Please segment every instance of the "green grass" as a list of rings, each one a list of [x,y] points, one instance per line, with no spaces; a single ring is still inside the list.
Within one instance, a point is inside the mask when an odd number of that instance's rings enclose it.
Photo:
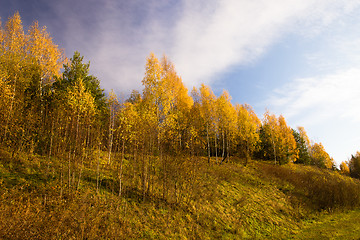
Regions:
[[[274,166],[270,164],[254,161],[245,166],[239,163],[232,163],[220,165],[208,165],[206,159],[198,158],[194,161],[187,160],[180,162],[173,161],[169,166],[173,173],[169,177],[167,198],[162,197],[162,182],[154,175],[152,189],[144,200],[140,185],[132,178],[131,161],[126,159],[124,169],[124,192],[122,197],[118,197],[118,162],[114,161],[110,166],[106,164],[106,157],[100,159],[100,188],[97,192],[97,161],[90,161],[84,165],[80,182],[75,178],[70,178],[72,185],[68,186],[68,172],[66,159],[49,158],[22,154],[11,160],[10,153],[0,149],[0,239],[230,239],[327,239],[331,237],[342,239],[356,239],[360,234],[359,226],[360,211],[349,211],[359,206],[358,198],[360,186],[359,181],[348,178],[335,173],[298,165]],[[322,198],[331,194],[331,199],[326,201]]]
[[[360,239],[360,210],[350,211],[328,215],[328,214],[312,220],[308,220],[308,222],[304,224],[304,228],[297,234],[293,236],[288,236],[288,238],[295,239],[356,239]]]

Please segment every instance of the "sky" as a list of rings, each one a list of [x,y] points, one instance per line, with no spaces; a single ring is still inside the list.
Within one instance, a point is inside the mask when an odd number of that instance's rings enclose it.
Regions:
[[[91,73],[100,79],[102,87],[108,92],[112,89],[116,92],[127,95],[134,89],[142,91],[141,81],[144,75],[146,58],[153,51],[160,59],[165,53],[174,64],[185,85],[191,90],[193,86],[198,87],[203,83],[210,86],[217,96],[225,89],[232,95],[232,103],[249,103],[261,119],[266,109],[278,116],[282,114],[292,128],[303,125],[313,142],[322,142],[327,152],[339,163],[347,160],[360,149],[360,0],[354,0],[164,0],[101,0],[61,0],[0,0],[0,15],[3,23],[18,10],[26,28],[37,20],[40,26],[46,26],[55,43],[65,50],[68,59],[78,50],[90,64]]]

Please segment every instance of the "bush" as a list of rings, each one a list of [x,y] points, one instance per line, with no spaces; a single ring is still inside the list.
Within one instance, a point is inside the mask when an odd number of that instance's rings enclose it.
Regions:
[[[301,194],[310,201],[317,210],[349,209],[360,206],[360,183],[358,180],[350,178],[328,170],[323,170],[308,166],[297,166],[293,165],[281,166],[276,166],[268,164],[261,164],[261,168],[265,174],[273,176],[282,181],[288,182],[294,186],[294,193]]]

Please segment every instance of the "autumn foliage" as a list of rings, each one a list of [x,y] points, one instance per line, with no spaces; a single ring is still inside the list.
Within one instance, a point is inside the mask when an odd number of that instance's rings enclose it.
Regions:
[[[332,168],[331,160],[320,143],[311,145],[303,127],[298,135],[288,126],[283,116],[276,117],[267,110],[261,122],[249,104],[233,105],[229,93],[225,91],[217,98],[210,87],[203,84],[199,89],[193,88],[191,95],[176,72],[174,65],[165,55],[160,61],[152,52],[146,61],[145,73],[142,83],[144,87],[142,93],[134,91],[128,99],[119,101],[114,91],[106,98],[97,78],[89,74],[90,63],[83,63],[83,58],[77,51],[67,62],[62,52],[53,42],[45,28],[39,28],[37,21],[29,28],[28,33],[24,32],[19,14],[15,13],[1,29],[1,55],[2,63],[0,71],[2,79],[0,89],[2,93],[1,98],[1,137],[3,145],[11,147],[13,154],[24,151],[33,152],[50,156],[60,155],[66,157],[78,167],[95,151],[107,151],[109,164],[114,153],[132,154],[135,159],[137,155],[150,155],[167,166],[164,155],[207,156],[209,164],[211,158],[215,156],[215,163],[221,164],[236,156],[243,158],[246,164],[250,159],[257,158],[272,161],[276,164],[285,164],[289,162],[297,162],[316,165],[320,167]],[[141,183],[146,181],[150,162],[145,160]],[[299,145],[305,138],[306,144]],[[63,73],[59,72],[63,63]]]
[[[261,121],[248,104],[233,104],[227,90],[217,97],[209,87],[203,84],[198,88],[194,87],[190,94],[172,63],[165,55],[159,60],[152,52],[146,60],[142,91],[133,91],[127,99],[119,99],[112,90],[107,97],[97,78],[90,74],[90,62],[86,63],[78,51],[68,60],[44,28],[40,28],[37,21],[25,32],[18,12],[0,28],[0,139],[2,174],[9,176],[15,171],[26,180],[22,183],[13,183],[7,178],[0,183],[5,185],[1,201],[7,202],[6,197],[13,196],[16,202],[27,207],[20,211],[30,221],[39,221],[37,232],[46,225],[42,218],[57,226],[57,230],[45,234],[62,238],[85,238],[104,234],[108,237],[137,237],[141,236],[132,226],[137,224],[126,220],[127,202],[140,209],[138,202],[164,204],[167,210],[178,213],[176,208],[185,208],[188,223],[192,225],[193,238],[202,237],[197,229],[202,224],[216,228],[218,224],[209,222],[211,217],[197,215],[187,208],[202,208],[199,202],[220,201],[218,188],[223,187],[241,194],[232,188],[224,187],[231,180],[244,178],[249,189],[265,180],[251,172],[245,166],[253,166],[268,176],[292,184],[297,190],[293,194],[303,194],[302,198],[315,204],[317,209],[348,208],[359,205],[359,183],[326,171],[335,170],[334,162],[321,143],[312,143],[301,126],[296,130],[289,127],[283,115],[278,116],[266,111]],[[355,154],[349,163],[341,166],[341,171],[359,179],[359,154]],[[293,163],[317,166],[317,170],[299,171],[291,169]],[[13,204],[0,207],[0,214],[6,216],[17,207]],[[121,230],[102,228],[102,224],[109,221],[117,226],[122,226]],[[10,229],[4,236],[20,238]],[[26,185],[33,175],[39,176],[32,185]],[[16,216],[11,227],[16,226],[21,220]],[[115,212],[125,219],[115,219],[111,212]],[[30,193],[24,197],[20,194],[24,188]],[[244,222],[232,228],[238,229],[249,223]],[[167,219],[163,223],[175,225],[175,221]],[[237,204],[242,204],[246,197],[240,196]],[[106,206],[106,196],[111,200],[111,207]],[[37,183],[44,187],[31,191]],[[92,221],[97,227],[92,229],[88,221]],[[61,233],[67,229],[72,233],[68,235]],[[33,157],[37,165],[27,160]],[[66,208],[61,216],[55,214]],[[267,163],[254,163],[255,159]],[[11,190],[12,184],[20,188]],[[89,218],[85,218],[84,212],[89,213]],[[157,205],[155,212],[161,211]],[[286,225],[286,220],[278,222]]]

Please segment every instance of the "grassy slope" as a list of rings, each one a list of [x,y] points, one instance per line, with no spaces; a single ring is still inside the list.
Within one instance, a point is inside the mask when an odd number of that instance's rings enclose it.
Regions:
[[[289,238],[298,239],[346,239],[360,239],[360,210],[356,210],[354,211],[349,211],[341,213],[326,215],[316,219],[314,219],[305,224],[303,229],[299,233],[294,236],[287,235]]]
[[[164,201],[156,191],[143,202],[136,189],[128,189],[124,197],[119,198],[116,193],[106,185],[102,185],[100,193],[96,193],[96,174],[94,164],[84,169],[82,181],[78,190],[61,188],[61,183],[66,181],[66,164],[61,165],[59,160],[53,161],[49,166],[46,158],[24,155],[12,160],[6,151],[0,150],[0,238],[19,239],[31,238],[44,239],[80,239],[84,238],[91,239],[106,238],[115,239],[263,239],[302,238],[317,238],[336,231],[344,229],[343,236],[360,236],[360,229],[348,224],[352,218],[359,219],[359,211],[344,213],[329,214],[325,211],[320,212],[319,208],[334,207],[322,198],[332,193],[330,191],[311,196],[320,191],[316,188],[308,188],[305,179],[310,177],[312,182],[319,182],[320,189],[325,189],[319,179],[329,182],[329,178],[344,179],[332,173],[324,173],[313,168],[293,165],[282,167],[275,167],[265,163],[252,162],[246,167],[236,163],[208,166],[204,159],[197,159],[196,178],[183,192],[182,201]],[[102,179],[111,179],[113,175],[103,167]],[[360,186],[358,182],[344,178],[352,186]],[[353,204],[358,198],[348,203]],[[63,179],[59,173],[63,171]]]

